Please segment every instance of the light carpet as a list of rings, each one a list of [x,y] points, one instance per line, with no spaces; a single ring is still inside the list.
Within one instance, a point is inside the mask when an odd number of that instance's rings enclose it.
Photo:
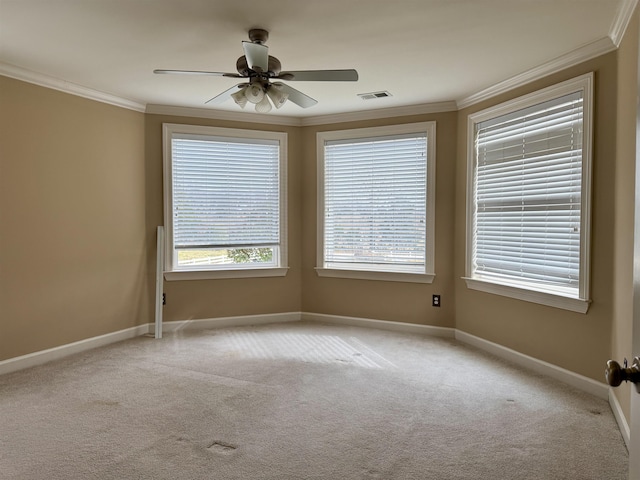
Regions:
[[[488,479],[627,480],[628,454],[607,402],[541,375],[534,374],[454,340],[352,327],[300,322],[262,326],[175,332],[160,340],[142,337],[71,356],[48,364],[0,376],[0,479],[279,479]]]

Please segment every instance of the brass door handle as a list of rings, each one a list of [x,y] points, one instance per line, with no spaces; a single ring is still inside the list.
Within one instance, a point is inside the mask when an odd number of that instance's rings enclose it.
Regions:
[[[631,366],[629,367],[626,366],[626,359],[624,368],[617,362],[613,360],[609,360],[607,363],[607,367],[605,371],[605,376],[608,384],[613,387],[617,387],[624,381],[628,381],[635,384],[640,383],[640,357],[635,357]]]

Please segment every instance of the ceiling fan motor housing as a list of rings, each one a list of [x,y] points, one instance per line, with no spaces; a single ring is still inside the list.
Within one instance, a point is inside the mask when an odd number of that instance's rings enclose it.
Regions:
[[[278,76],[281,70],[281,62],[276,58],[272,56],[268,56],[268,71],[265,73],[267,77]],[[240,75],[250,77],[252,72],[255,73],[255,72],[249,68],[246,56],[242,56],[237,59],[236,66],[237,70]]]
[[[257,28],[249,30],[248,35],[251,42],[255,43],[264,44],[268,40],[269,34],[267,30]]]

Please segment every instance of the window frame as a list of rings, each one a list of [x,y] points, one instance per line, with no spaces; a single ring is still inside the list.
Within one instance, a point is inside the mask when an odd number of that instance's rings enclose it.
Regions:
[[[590,303],[590,264],[593,140],[593,94],[594,74],[592,72],[499,104],[469,115],[467,125],[467,171],[466,240],[465,281],[468,288],[480,291],[581,313],[586,313]],[[473,267],[475,223],[475,171],[477,163],[476,152],[476,125],[481,122],[491,120],[495,118],[579,91],[583,93],[583,122],[581,200],[580,237],[580,267],[578,295],[573,296],[551,287],[534,286],[534,282],[498,281],[476,274]]]
[[[193,280],[235,278],[273,277],[285,276],[288,270],[287,219],[287,132],[281,132],[228,128],[183,124],[163,123],[163,193],[165,237],[164,262],[164,276],[166,280]],[[173,204],[173,172],[172,141],[174,135],[194,135],[198,136],[239,139],[277,141],[279,145],[279,180],[280,240],[277,256],[277,267],[270,264],[264,267],[257,264],[230,264],[213,268],[209,265],[187,268],[174,265]]]
[[[436,121],[387,126],[318,132],[316,136],[317,158],[317,250],[315,271],[319,277],[326,277],[419,283],[432,283],[435,277],[435,237],[436,139]],[[325,197],[325,184],[324,180],[325,162],[325,145],[327,141],[382,137],[414,133],[426,134],[427,142],[426,169],[426,212],[425,230],[426,234],[425,251],[425,271],[421,273],[399,272],[349,269],[327,268],[324,257]]]

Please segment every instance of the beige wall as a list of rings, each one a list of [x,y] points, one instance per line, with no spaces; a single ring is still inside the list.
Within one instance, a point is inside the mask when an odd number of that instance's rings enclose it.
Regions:
[[[633,249],[635,186],[635,158],[636,112],[639,24],[639,16],[638,11],[628,27],[618,52],[618,92],[616,128],[616,135],[615,206],[615,221],[613,233],[614,241],[614,273],[611,358],[621,361],[624,357],[630,360],[634,357],[631,343],[632,335],[633,297]],[[626,417],[630,419],[630,385],[626,382],[614,391]]]
[[[602,382],[604,362],[612,356],[630,356],[629,282],[633,192],[628,118],[633,100],[629,87],[634,66],[626,64],[637,52],[627,43],[620,49],[461,111],[317,126],[292,127],[156,115],[144,115],[0,77],[0,188],[0,360],[152,321],[156,226],[163,223],[162,176],[162,123],[183,123],[288,132],[288,232],[290,270],[286,277],[247,279],[165,282],[165,321],[301,311],[453,327]],[[585,315],[466,289],[464,281],[466,193],[466,124],[467,114],[590,71],[596,72],[592,253],[592,306]],[[432,285],[328,278],[316,276],[316,134],[320,131],[368,127],[436,120],[437,124],[436,204],[436,277]],[[442,294],[442,308],[431,307],[431,295]],[[637,37],[637,18],[630,29]]]
[[[145,228],[144,114],[130,111],[0,76],[0,360],[42,350],[149,322],[150,303],[145,252]]]
[[[286,132],[288,136],[288,165],[287,170],[288,186],[288,244],[289,270],[286,277],[212,280],[165,281],[164,288],[167,301],[164,311],[164,321],[216,318],[220,317],[300,311],[301,285],[300,277],[301,247],[301,207],[300,203],[301,181],[301,141],[299,128],[262,124],[218,121],[199,118],[173,117],[158,115],[147,115],[145,137],[146,149],[147,201],[147,233],[152,239],[148,246],[148,267],[155,272],[155,235],[156,227],[163,224],[162,157],[162,123],[176,123]]]
[[[461,330],[602,382],[605,363],[611,353],[612,318],[614,310],[614,287],[616,255],[616,198],[618,157],[616,152],[617,84],[617,52],[613,52],[458,112],[458,150],[456,184],[456,245],[455,249],[456,305],[456,326]],[[464,281],[460,279],[465,273],[466,145],[467,116],[471,113],[590,71],[595,71],[595,98],[592,217],[591,296],[593,301],[587,314],[576,313],[467,289]]]
[[[398,118],[308,127],[303,128],[303,187],[302,194],[303,216],[303,272],[302,309],[306,312],[320,313],[387,320],[430,325],[454,327],[453,272],[451,268],[453,261],[452,237],[453,239],[454,187],[456,112]],[[316,262],[317,218],[317,186],[316,135],[319,131],[352,129],[436,120],[436,157],[435,270],[436,276],[433,284],[424,284],[317,277],[315,272]],[[432,294],[441,294],[442,308],[431,307]]]

